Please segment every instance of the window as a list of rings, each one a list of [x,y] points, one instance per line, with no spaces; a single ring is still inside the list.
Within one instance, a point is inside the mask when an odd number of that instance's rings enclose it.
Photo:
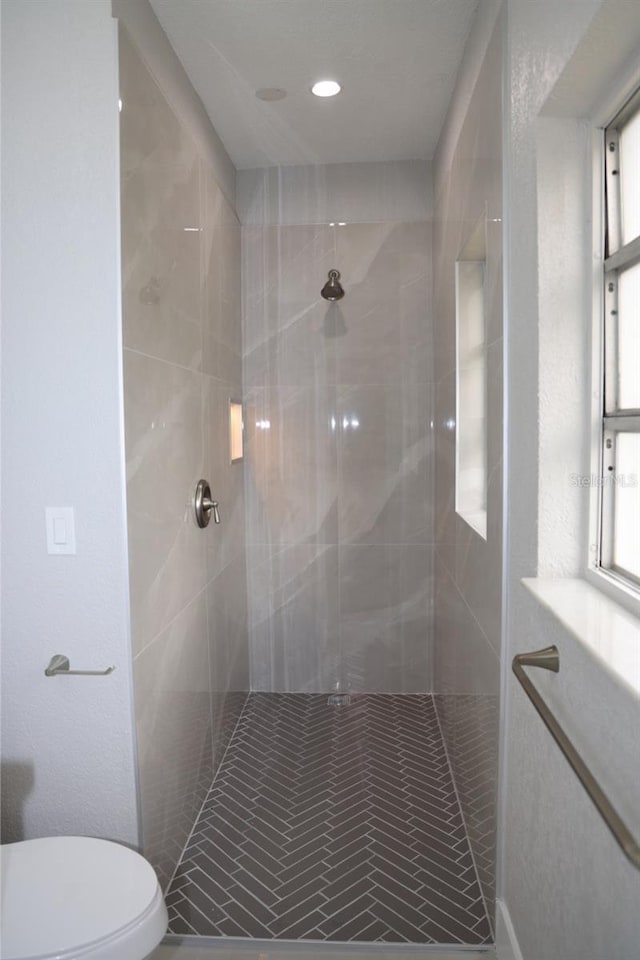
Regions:
[[[477,225],[464,247],[456,264],[457,416],[456,445],[456,512],[486,540],[487,516],[486,392],[487,388],[485,314],[485,292],[486,248],[485,223],[483,218]]]
[[[602,396],[602,445],[600,495],[600,526],[598,566],[622,583],[640,590],[640,90],[619,113],[605,131],[605,202],[604,313],[603,334],[604,354]]]

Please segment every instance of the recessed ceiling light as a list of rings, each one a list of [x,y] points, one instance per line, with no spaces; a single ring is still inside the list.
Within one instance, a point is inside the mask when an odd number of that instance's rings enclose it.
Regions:
[[[341,88],[340,84],[333,80],[321,80],[314,83],[311,89],[313,94],[319,97],[330,97],[334,96],[340,92]]]
[[[287,96],[286,90],[279,88],[261,88],[256,91],[256,97],[264,101],[271,102],[283,99]]]

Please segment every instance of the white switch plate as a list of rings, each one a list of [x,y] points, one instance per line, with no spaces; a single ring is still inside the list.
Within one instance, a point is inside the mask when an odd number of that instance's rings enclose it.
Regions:
[[[46,507],[47,552],[51,555],[76,555],[74,508],[70,507]]]

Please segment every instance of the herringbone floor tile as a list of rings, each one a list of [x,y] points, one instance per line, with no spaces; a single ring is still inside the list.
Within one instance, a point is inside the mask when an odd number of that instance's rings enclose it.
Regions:
[[[490,940],[489,926],[431,696],[409,695],[356,695],[349,706],[329,706],[325,695],[251,694],[167,894],[171,934],[337,941],[483,944]]]

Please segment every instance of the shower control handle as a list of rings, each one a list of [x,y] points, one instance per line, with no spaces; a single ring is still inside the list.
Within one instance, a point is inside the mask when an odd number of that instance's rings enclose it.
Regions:
[[[201,528],[206,528],[210,521],[212,513],[215,524],[220,524],[220,516],[218,506],[218,501],[212,500],[210,486],[207,480],[201,478],[197,485],[194,500],[194,507],[197,525]]]
[[[203,509],[208,512],[213,514],[214,524],[220,524],[220,516],[218,506],[218,501],[213,501],[208,498],[203,498]]]

